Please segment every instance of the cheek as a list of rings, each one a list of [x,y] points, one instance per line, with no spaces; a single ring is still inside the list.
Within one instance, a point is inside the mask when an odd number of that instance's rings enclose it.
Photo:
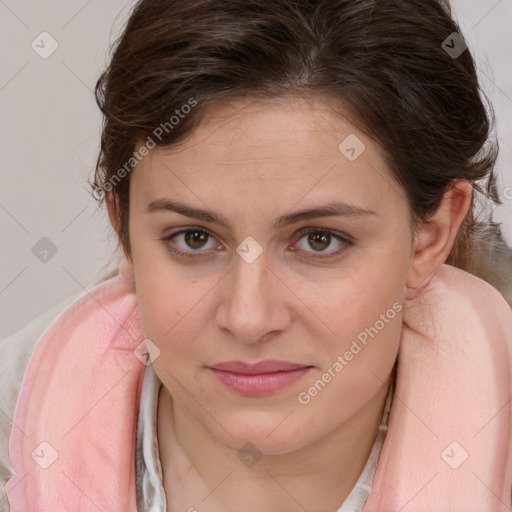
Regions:
[[[325,285],[323,290],[310,294],[310,302],[317,293],[324,298],[315,306],[319,316],[317,336],[320,330],[326,334],[321,338],[326,357],[322,359],[322,371],[336,375],[336,378],[329,379],[331,389],[350,390],[357,395],[374,393],[389,376],[397,356],[402,328],[403,290],[402,276],[391,269],[387,272],[382,269],[378,269],[362,273],[354,271],[352,277],[340,279],[337,284]]]
[[[389,377],[395,363],[400,342],[402,323],[402,306],[401,287],[395,283],[393,288],[366,285],[362,286],[347,282],[341,292],[333,293],[322,311],[326,314],[322,316],[336,334],[324,337],[321,345],[325,351],[322,366],[309,381],[305,382],[297,401],[304,406],[304,412],[313,416],[310,427],[321,429],[333,428],[357,414],[384,385]],[[324,411],[337,411],[326,418]],[[322,422],[316,416],[323,417]]]
[[[148,235],[137,229],[135,221],[131,226],[133,233],[132,252],[134,263],[134,273],[139,312],[144,333],[148,338],[153,339],[156,344],[160,345],[163,338],[172,334],[174,330],[174,325],[187,313],[187,307],[183,300],[183,281],[179,279],[161,247],[153,240],[147,239]]]
[[[205,327],[207,318],[212,315],[209,311],[210,297],[208,291],[212,286],[209,281],[201,283],[183,279],[167,270],[167,274],[151,269],[144,276],[140,275],[137,284],[138,305],[143,333],[160,349],[160,354],[154,365],[157,372],[159,366],[177,375],[194,366],[190,364],[191,360],[199,364],[204,360],[204,352],[195,340],[201,340],[201,332]]]
[[[336,281],[322,285],[318,283],[307,293],[304,303],[314,305],[311,309],[318,315],[318,326],[331,334],[328,338],[339,344],[340,339],[347,341],[355,337],[366,328],[374,325],[384,315],[384,321],[393,319],[399,304],[404,300],[403,286],[404,277],[395,275],[391,272],[362,273],[354,269],[351,274]]]

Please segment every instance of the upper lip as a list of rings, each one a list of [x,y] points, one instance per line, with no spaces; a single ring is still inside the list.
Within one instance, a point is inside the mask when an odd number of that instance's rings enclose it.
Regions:
[[[211,368],[219,370],[228,371],[234,373],[252,375],[269,373],[281,371],[288,371],[308,367],[309,365],[278,360],[267,360],[256,363],[249,363],[241,361],[230,361],[218,363],[211,367]]]

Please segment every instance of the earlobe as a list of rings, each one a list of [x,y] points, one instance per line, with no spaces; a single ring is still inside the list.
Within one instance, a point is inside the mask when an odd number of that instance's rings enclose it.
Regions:
[[[419,227],[414,241],[413,252],[407,279],[406,286],[409,290],[408,294],[424,285],[436,269],[446,261],[451,251],[460,227],[463,221],[472,205],[472,186],[470,182],[464,181],[458,181],[446,192],[439,208],[432,216]]]
[[[124,253],[118,267],[120,275],[125,279],[131,283],[135,289],[134,272],[133,264]],[[110,222],[113,228],[117,234],[117,229],[118,221],[116,205],[114,195],[110,193],[106,195],[106,203]]]
[[[110,222],[115,231],[117,232],[117,212],[116,208],[115,199],[112,193],[107,193],[105,197],[105,200],[109,217]]]
[[[134,272],[133,263],[128,260],[124,254],[119,265],[119,272],[122,277],[127,280],[133,283],[134,283]]]

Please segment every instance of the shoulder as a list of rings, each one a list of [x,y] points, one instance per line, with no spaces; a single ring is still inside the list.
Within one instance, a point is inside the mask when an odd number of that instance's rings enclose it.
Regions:
[[[28,323],[24,327],[0,341],[0,484],[0,512],[7,512],[9,507],[5,493],[4,485],[14,473],[8,454],[8,444],[11,430],[16,427],[12,421],[16,404],[26,368],[38,342],[46,330],[61,313],[81,296],[83,292],[69,297],[57,305],[47,310]]]

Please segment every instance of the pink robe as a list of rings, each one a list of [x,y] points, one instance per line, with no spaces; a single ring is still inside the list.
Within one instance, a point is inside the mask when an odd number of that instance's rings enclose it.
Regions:
[[[403,318],[413,329],[402,328],[396,387],[389,417],[388,429],[364,512],[503,512],[512,510],[512,310],[500,293],[486,282],[466,272],[443,264],[432,275],[423,289],[423,300],[411,299],[404,304]],[[66,309],[44,333],[29,361],[16,406],[9,443],[9,454],[15,473],[5,487],[12,512],[104,511],[137,512],[134,463],[137,416],[145,365],[133,353],[143,354],[145,343],[138,313],[136,296],[122,276],[117,276],[97,286]]]

